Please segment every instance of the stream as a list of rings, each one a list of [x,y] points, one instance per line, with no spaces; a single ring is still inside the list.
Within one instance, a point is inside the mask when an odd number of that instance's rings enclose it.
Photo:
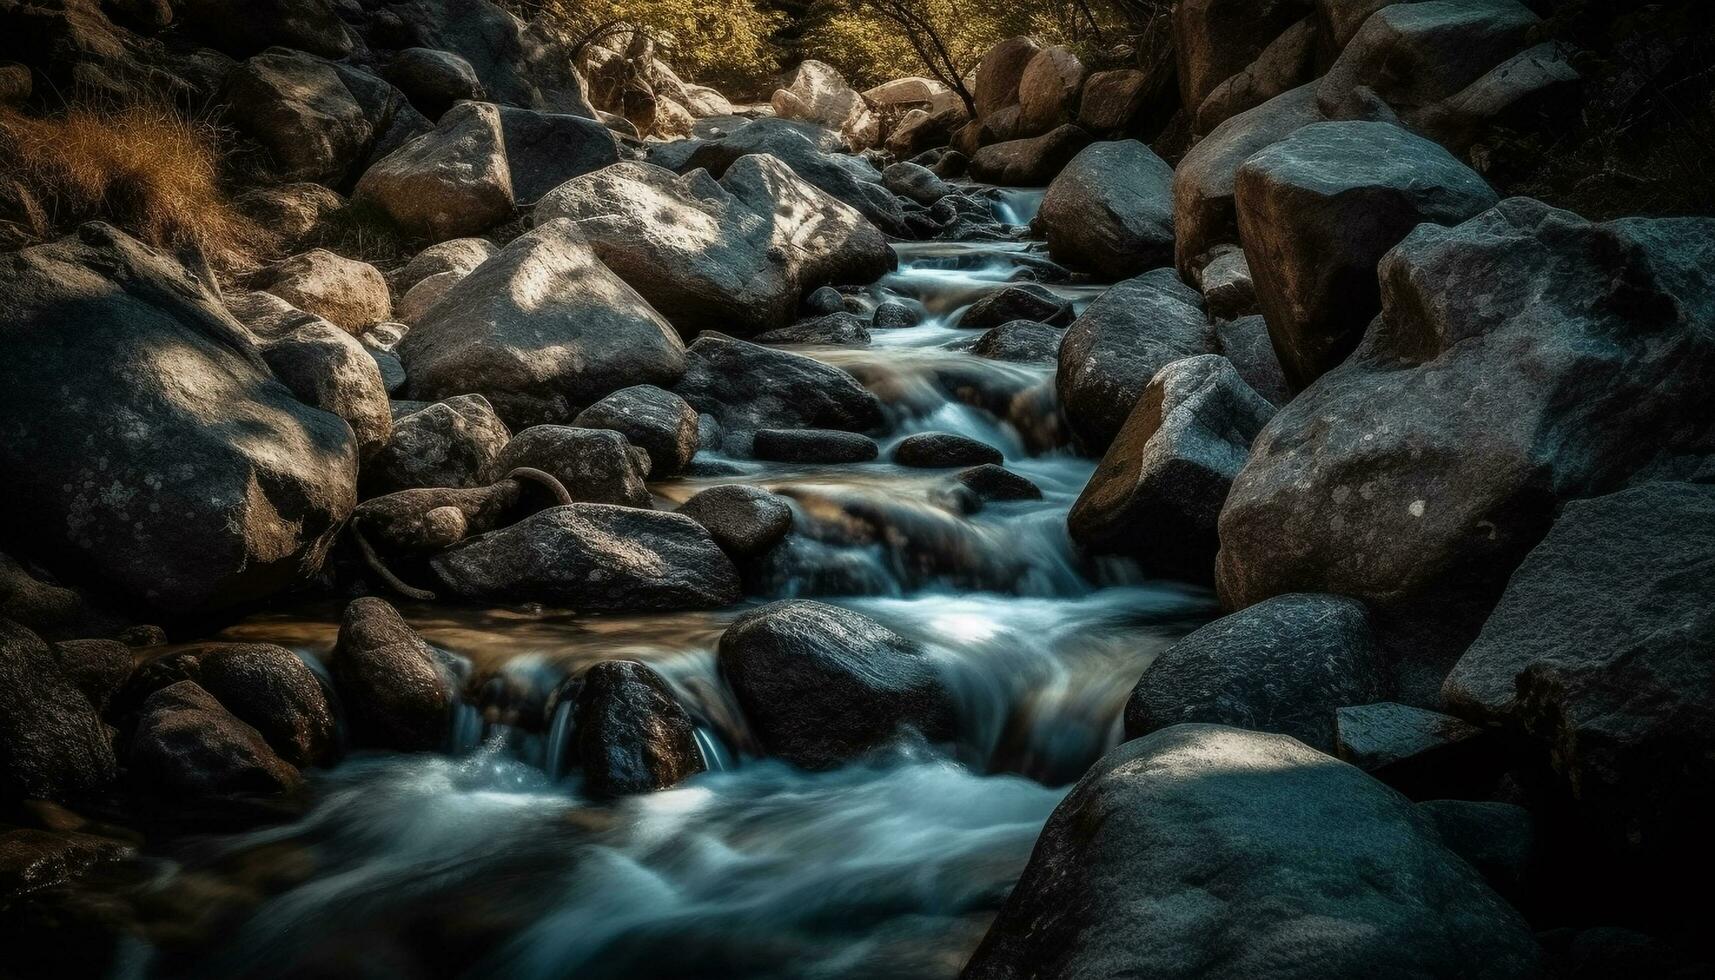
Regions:
[[[534,607],[476,608],[399,602],[400,612],[431,643],[458,656],[469,674],[444,755],[352,754],[332,770],[310,772],[314,802],[302,817],[258,830],[182,837],[151,848],[124,871],[126,889],[145,898],[147,942],[132,939],[119,974],[128,977],[326,976],[955,978],[1022,869],[1045,819],[1081,772],[1117,741],[1125,698],[1156,652],[1214,616],[1212,597],[1192,588],[1145,580],[1123,561],[1089,562],[1070,545],[1064,519],[1095,465],[1053,445],[1052,365],[992,361],[961,351],[979,332],[953,326],[964,307],[992,291],[1052,268],[1038,242],[901,242],[899,269],[869,289],[869,301],[901,301],[923,313],[918,327],[876,330],[869,348],[793,348],[850,371],[883,400],[890,422],[878,462],[832,465],[780,464],[700,455],[691,474],[651,485],[662,508],[719,483],[751,482],[789,495],[800,531],[851,512],[878,518],[890,531],[880,543],[847,544],[834,535],[793,535],[804,544],[772,565],[768,599],[807,594],[857,610],[923,643],[958,699],[958,733],[950,744],[915,744],[841,770],[809,774],[762,756],[714,662],[723,626],[765,598],[715,612],[592,616]],[[588,800],[568,765],[569,713],[554,692],[582,668],[609,657],[644,661],[665,677],[695,720],[708,771],[668,791],[608,803]],[[1002,449],[1008,467],[1041,487],[1042,500],[993,504],[969,514],[948,496],[948,470],[908,470],[885,461],[900,438],[927,430],[961,433]],[[281,643],[318,667],[332,647],[341,609],[332,600],[250,616],[221,637]],[[1041,191],[996,193],[998,220],[1027,223]],[[1048,282],[1081,309],[1101,286]]]

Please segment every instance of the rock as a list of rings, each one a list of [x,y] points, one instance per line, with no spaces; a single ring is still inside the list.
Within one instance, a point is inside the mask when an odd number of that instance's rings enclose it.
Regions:
[[[1537,976],[1539,951],[1527,924],[1440,840],[1429,820],[1409,802],[1357,770],[1284,736],[1187,723],[1123,744],[1094,765],[1049,818],[1028,867],[963,974],[969,980],[1027,977],[1146,976],[1154,978],[1352,978],[1386,976],[1509,978]]]
[[[620,161],[619,143],[608,128],[598,121],[573,114],[544,112],[511,107],[500,107],[500,121],[514,201],[519,206],[535,205],[548,193],[568,180],[606,167]]]
[[[1402,116],[1459,92],[1501,62],[1528,47],[1531,34],[1541,20],[1517,0],[1439,0],[1427,3],[1400,3],[1384,6],[1367,19],[1316,86],[1317,103],[1328,119],[1359,119],[1372,111],[1378,102]]]
[[[857,433],[834,430],[814,429],[759,429],[753,434],[752,455],[759,459],[792,462],[850,463],[876,459],[879,451],[875,442],[866,436]]]
[[[1300,390],[1347,357],[1381,306],[1375,268],[1381,257],[1421,222],[1455,225],[1492,207],[1498,199],[1484,180],[1438,145],[1385,122],[1328,122],[1309,125],[1251,157],[1238,171],[1235,195],[1239,226],[1259,302],[1288,381]]]
[[[176,800],[216,797],[281,795],[294,791],[303,783],[300,773],[274,753],[260,733],[227,711],[217,700],[195,682],[185,679],[153,693],[143,705],[127,754],[128,775],[140,790]]]
[[[61,583],[43,569],[0,552],[0,619],[11,620],[48,640],[68,640],[80,637],[114,635],[130,626],[130,620],[112,610],[88,589]]]
[[[440,242],[421,251],[395,275],[394,286],[403,293],[407,293],[417,285],[432,276],[452,272],[462,275],[473,271],[496,253],[499,249],[489,241],[478,238],[462,238]]]
[[[317,237],[325,230],[331,218],[346,206],[346,201],[338,192],[316,183],[296,182],[278,186],[254,188],[236,196],[233,203],[239,211],[276,235],[287,245],[296,245]]]
[[[1038,284],[1031,284],[1010,285],[984,296],[975,302],[960,315],[957,326],[963,329],[982,329],[994,327],[1018,320],[1027,320],[1056,327],[1070,325],[1077,317],[1072,303]]]
[[[881,302],[875,309],[872,318],[871,326],[877,329],[898,329],[918,326],[922,321],[922,316],[918,311],[903,303],[892,301]]]
[[[1007,107],[1018,104],[1020,82],[1025,71],[1041,48],[1029,37],[1014,37],[992,45],[984,54],[979,62],[973,96],[978,119],[986,118]]]
[[[637,385],[622,389],[605,397],[580,413],[573,421],[574,426],[589,429],[608,429],[620,433],[633,445],[645,449],[651,461],[650,472],[657,477],[677,474],[686,470],[699,447],[698,414],[685,400],[674,394],[652,385]]]
[[[135,849],[119,840],[87,833],[18,827],[0,830],[0,895],[8,900],[9,917],[23,920],[25,903],[16,901],[30,893],[52,889],[84,875],[101,864],[133,856]],[[8,948],[18,964],[32,963],[26,946],[9,944]]]
[[[937,80],[919,76],[908,76],[894,79],[866,90],[862,93],[865,100],[874,105],[886,107],[899,106],[912,106],[937,110],[958,102],[958,98],[948,86]]]
[[[394,312],[398,319],[408,324],[414,324],[423,318],[454,286],[468,275],[468,271],[458,270],[450,270],[425,277],[410,288],[402,297]]]
[[[588,612],[718,608],[736,601],[740,593],[738,572],[701,524],[679,514],[596,504],[580,503],[546,509],[511,526],[466,540],[433,559],[430,565],[452,593],[469,600],[550,603]]]
[[[955,715],[951,698],[921,646],[850,610],[806,600],[784,600],[755,609],[734,620],[719,640],[718,665],[765,750],[797,766],[824,770],[863,757],[912,731],[932,741],[951,737]]]
[[[775,114],[782,118],[807,121],[837,131],[842,130],[864,108],[863,97],[848,85],[837,69],[820,61],[806,60],[789,71],[782,79],[783,85],[773,93],[771,101]]]
[[[1170,362],[1212,351],[1213,333],[1202,308],[1201,296],[1181,282],[1171,269],[1157,269],[1111,287],[1093,302],[1068,330],[1062,343],[1056,381],[1064,415],[1078,444],[1090,453],[1103,452],[1116,437],[1155,373]]]
[[[925,432],[906,437],[894,449],[892,459],[896,464],[907,467],[930,468],[962,467],[1002,463],[1003,455],[998,449],[974,439],[952,433],[938,432]]]
[[[1220,245],[1207,253],[1207,261],[1197,275],[1196,280],[1212,316],[1218,320],[1235,320],[1259,313],[1255,286],[1243,248],[1231,245]],[[1264,323],[1264,340],[1268,343],[1266,321],[1258,321]],[[1271,350],[1270,355],[1278,366],[1278,362]]]
[[[805,294],[829,282],[869,282],[891,268],[894,258],[883,237],[857,213],[796,177],[776,160],[751,156],[729,166],[720,184],[697,172],[681,178],[649,164],[624,163],[572,180],[547,196],[537,208],[537,220],[569,218],[606,265],[637,290],[687,337],[712,329],[752,334],[787,326]]]
[[[1144,135],[1153,117],[1159,115],[1164,119],[1172,110],[1162,105],[1163,99],[1157,90],[1162,87],[1150,75],[1136,69],[1119,69],[1094,72],[1086,80],[1080,100],[1076,122],[1084,129],[1100,136]]]
[[[1063,330],[1030,320],[1014,320],[988,330],[970,347],[971,354],[995,360],[1025,363],[1055,362],[1063,337]]]
[[[1341,706],[1374,702],[1387,691],[1387,678],[1381,652],[1374,643],[1364,605],[1338,596],[1299,594],[1277,597],[1210,623],[1163,651],[1145,671],[1125,709],[1126,737],[1136,738],[1181,722],[1201,722],[1293,736],[1311,747],[1331,753],[1335,747],[1334,711]]]
[[[352,39],[332,0],[172,0],[173,19],[186,33],[203,40],[230,55],[242,57],[275,45],[298,49],[329,58],[340,58],[352,53]]]
[[[133,670],[134,660],[131,647],[116,639],[87,638],[62,640],[49,644],[63,678],[71,683],[99,713],[106,710],[115,695],[125,684]]]
[[[1039,136],[996,143],[984,146],[971,158],[970,175],[977,180],[1004,186],[1045,186],[1092,141],[1091,135],[1074,124],[1066,124]]]
[[[352,601],[345,610],[329,666],[349,724],[354,744],[408,752],[437,750],[447,742],[456,694],[453,681],[432,650],[385,600],[366,596]]]
[[[631,661],[609,660],[597,664],[584,673],[576,705],[577,745],[586,787],[597,796],[608,797],[665,790],[706,769],[692,720],[661,676],[645,665]]]
[[[839,346],[866,346],[872,341],[864,317],[842,311],[800,321],[791,326],[768,331],[753,338],[759,343],[776,344]]]
[[[488,103],[460,103],[444,114],[433,131],[419,135],[371,166],[358,181],[353,196],[354,202],[376,207],[408,234],[436,242],[478,234],[508,219],[514,211],[511,176],[506,156],[500,109]]]
[[[483,484],[512,435],[482,395],[463,395],[428,405],[395,418],[390,442],[364,467],[363,482],[365,498],[416,487],[473,487]]]
[[[1121,280],[1173,262],[1173,169],[1144,144],[1134,140],[1091,144],[1076,156],[1050,184],[1034,224],[1043,228],[1052,256],[1061,263],[1088,268],[1103,278]]]
[[[913,163],[902,161],[888,166],[882,173],[883,186],[894,193],[925,205],[931,205],[953,192],[953,189],[926,167]]]
[[[879,400],[845,371],[804,356],[741,341],[708,331],[687,348],[687,369],[675,391],[700,413],[715,416],[725,433],[725,449],[736,452],[748,452],[748,434],[763,428],[821,428],[862,431],[879,428],[884,418]]]
[[[452,52],[419,47],[405,48],[394,56],[385,73],[387,80],[403,92],[413,105],[429,119],[438,119],[458,101],[487,101],[487,94],[473,67],[466,59]]]
[[[1392,702],[1339,707],[1334,717],[1337,755],[1414,799],[1481,797],[1491,792],[1508,761],[1486,730],[1449,715]]]
[[[1030,480],[995,463],[984,463],[961,471],[953,478],[962,486],[974,493],[979,500],[990,502],[999,502],[1042,499],[1042,490]]]
[[[1275,39],[1311,10],[1312,0],[1264,0],[1260,3],[1243,0],[1184,0],[1173,9],[1174,50],[1177,57],[1182,106],[1193,113],[1222,82],[1242,71],[1258,59]]]
[[[114,755],[97,708],[66,673],[59,650],[13,621],[0,618],[0,790],[8,801],[33,798],[61,800],[93,791],[112,781],[117,773]]]
[[[1317,73],[1318,25],[1314,17],[1307,16],[1291,26],[1273,40],[1252,63],[1216,86],[1193,113],[1192,130],[1194,134],[1205,134],[1233,115],[1254,107],[1314,79]]]
[[[1066,523],[1073,539],[1092,553],[1129,553],[1150,573],[1199,582],[1211,582],[1218,546],[1217,523],[1229,489],[1248,457],[1250,445],[1275,411],[1271,404],[1251,390],[1224,356],[1207,354],[1170,362],[1154,375],[1069,513]]]
[[[304,662],[287,649],[265,643],[219,644],[199,655],[195,682],[234,716],[255,729],[282,760],[295,767],[329,764],[338,747],[338,732],[333,710],[318,678]]]
[[[742,560],[762,554],[785,537],[793,523],[792,510],[786,498],[759,487],[740,484],[727,484],[701,491],[679,507],[677,511],[705,527],[719,546],[732,558]]]
[[[386,281],[374,266],[318,248],[291,257],[277,264],[265,273],[263,289],[300,309],[314,314],[354,334],[391,317],[391,301]]]
[[[345,421],[303,404],[271,375],[247,333],[202,282],[175,263],[105,224],[90,223],[68,238],[6,255],[0,264],[0,472],[7,472],[10,504],[0,516],[0,534],[17,554],[37,556],[68,580],[100,585],[108,597],[170,615],[203,612],[275,593],[315,574],[356,499],[357,444]]]
[[[1479,872],[1500,895],[1515,901],[1525,895],[1527,882],[1536,858],[1537,838],[1532,813],[1523,807],[1509,803],[1455,799],[1436,799],[1418,803],[1419,811],[1429,816],[1444,844]]]
[[[685,108],[697,119],[726,117],[734,115],[735,111],[734,107],[721,92],[709,87],[697,85],[687,85],[684,90],[687,97]]]
[[[537,425],[518,432],[484,472],[484,482],[495,482],[517,467],[540,469],[558,480],[575,501],[620,505],[647,509],[653,504],[645,481],[649,470],[639,466],[630,443],[622,433],[607,429],[579,428],[562,425]]]
[[[305,317],[303,322],[263,345],[260,352],[271,372],[303,402],[339,417],[349,424],[357,442],[360,459],[369,460],[389,442],[393,428],[387,392],[380,367],[370,351],[351,334],[318,317]]]
[[[839,291],[831,286],[822,286],[812,291],[804,300],[804,308],[808,313],[818,316],[828,316],[844,312],[844,297]]]
[[[1402,701],[1427,705],[1452,656],[1470,641],[1525,553],[1544,536],[1560,503],[1638,479],[1690,473],[1715,441],[1700,379],[1715,366],[1715,336],[1700,325],[1715,317],[1715,297],[1697,284],[1715,272],[1714,223],[1698,219],[1628,219],[1599,225],[1525,199],[1512,199],[1454,229],[1426,223],[1407,236],[1379,265],[1383,313],[1353,355],[1283,409],[1258,438],[1221,515],[1218,583],[1224,603],[1236,608],[1288,591],[1326,591],[1362,599],[1397,638],[1416,675]]]
[[[1622,976],[1658,977],[1664,980],[1699,980],[1710,975],[1709,962],[1696,962],[1687,954],[1666,941],[1628,929],[1608,926],[1576,930],[1564,928],[1542,933],[1546,960],[1552,965],[1547,975],[1568,980],[1603,980]]]
[[[1435,103],[1407,113],[1406,122],[1463,156],[1493,126],[1503,126],[1525,132],[1548,130],[1557,125],[1576,126],[1576,114],[1582,103],[1575,92],[1583,78],[1568,60],[1574,53],[1564,44],[1547,40],[1503,61],[1462,90]]]
[[[1042,134],[1060,124],[1073,122],[1077,116],[1079,99],[1088,71],[1074,53],[1066,46],[1054,45],[1042,49],[1033,56],[1019,79],[1018,92],[1021,124],[1026,134]]]
[[[1607,846],[1630,862],[1706,862],[1713,852],[1702,830],[1715,810],[1715,665],[1707,654],[1715,623],[1707,598],[1715,573],[1715,487],[1696,484],[1652,483],[1593,499],[1569,502],[1547,535],[1512,575],[1499,604],[1446,680],[1442,695],[1453,712],[1520,733],[1544,752],[1588,825]]]
[[[606,268],[573,222],[556,218],[517,239],[454,286],[413,328],[398,349],[409,376],[408,391],[416,398],[438,398],[472,390],[488,397],[502,417],[515,426],[570,419],[579,410],[622,388],[637,384],[672,385],[684,370],[684,349],[677,333],[634,290]]]
[[[1292,394],[1272,345],[1266,323],[1259,314],[1229,321],[1216,321],[1216,335],[1221,354],[1231,361],[1246,385],[1278,408],[1291,400]]]
[[[908,111],[896,124],[886,139],[886,149],[897,157],[908,159],[934,147],[948,145],[955,131],[966,123],[969,119],[961,103],[932,113],[921,109]]]

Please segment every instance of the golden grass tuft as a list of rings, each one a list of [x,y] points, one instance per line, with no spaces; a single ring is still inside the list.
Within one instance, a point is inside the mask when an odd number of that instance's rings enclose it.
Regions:
[[[34,118],[8,108],[0,108],[0,171],[14,178],[37,206],[31,216],[35,234],[45,237],[87,220],[107,220],[159,248],[199,248],[215,267],[245,269],[278,245],[271,233],[239,212],[220,184],[220,135],[214,126],[187,118],[166,106],[135,105],[117,109],[74,107],[53,117]]]

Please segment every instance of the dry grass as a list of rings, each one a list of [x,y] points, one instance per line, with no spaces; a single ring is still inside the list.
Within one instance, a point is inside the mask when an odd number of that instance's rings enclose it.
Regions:
[[[37,119],[0,107],[0,172],[14,178],[35,205],[27,216],[36,235],[46,237],[88,219],[108,220],[159,248],[199,248],[217,268],[247,269],[277,245],[270,233],[238,212],[222,187],[219,132],[211,125],[186,118],[167,107],[140,105],[112,110],[76,106],[57,116]]]

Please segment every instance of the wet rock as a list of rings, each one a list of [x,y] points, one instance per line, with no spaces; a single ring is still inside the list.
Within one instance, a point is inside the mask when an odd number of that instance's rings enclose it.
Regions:
[[[878,304],[874,312],[871,325],[877,329],[897,329],[917,326],[922,318],[918,311],[902,303],[891,301]]]
[[[1417,800],[1479,795],[1492,786],[1505,760],[1499,757],[1495,741],[1481,728],[1449,715],[1392,702],[1339,707],[1335,714],[1336,755]]]
[[[401,90],[416,108],[431,120],[439,118],[458,101],[486,101],[487,94],[473,67],[466,59],[452,52],[414,46],[398,52],[387,66],[385,74],[388,81]]]
[[[1541,748],[1575,800],[1573,804],[1608,847],[1632,861],[1684,863],[1709,860],[1713,853],[1705,830],[1715,807],[1715,664],[1708,655],[1715,619],[1708,597],[1715,582],[1715,486],[1653,482],[1599,498],[1568,503],[1548,534],[1513,574],[1497,608],[1446,680],[1442,696],[1454,712],[1519,733]]]
[[[1175,360],[1213,351],[1214,335],[1197,292],[1182,283],[1171,269],[1158,269],[1111,287],[1087,307],[1066,333],[1061,346],[1056,382],[1065,417],[1078,444],[1088,453],[1104,452],[1117,435],[1148,384],[1160,369]]]
[[[1318,106],[1331,119],[1350,119],[1364,116],[1379,102],[1401,116],[1455,94],[1509,57],[1525,49],[1540,19],[1517,0],[1439,0],[1435,2],[1389,4],[1368,17],[1316,86]]]
[[[1151,573],[1203,582],[1211,581],[1218,544],[1218,517],[1233,481],[1248,458],[1249,447],[1275,410],[1245,384],[1229,361],[1219,355],[1207,354],[1171,362],[1155,374],[1069,513],[1066,524],[1074,540],[1091,552],[1131,554]]]
[[[970,350],[975,355],[995,360],[1023,363],[1042,363],[1056,361],[1064,331],[1046,324],[1022,319],[1008,322],[988,330],[971,345]]]
[[[40,891],[74,880],[101,864],[131,856],[133,848],[118,840],[86,833],[54,831],[23,827],[0,830],[0,899],[10,900],[28,893]],[[17,906],[9,906],[9,913],[18,914]],[[29,961],[22,958],[12,962],[16,965]],[[20,948],[9,946],[9,952]]]
[[[385,447],[365,465],[363,476],[364,496],[369,497],[416,487],[472,487],[482,485],[512,435],[485,398],[479,395],[463,395],[427,405],[394,419],[391,438]]]
[[[510,172],[506,157],[500,110],[490,103],[460,103],[444,114],[433,131],[419,135],[371,166],[357,183],[352,200],[375,206],[408,234],[437,241],[478,234],[510,218],[514,208]]]
[[[804,308],[807,313],[816,316],[829,316],[845,312],[844,295],[831,286],[822,286],[812,291],[804,300]]]
[[[1537,976],[1539,951],[1527,924],[1442,842],[1428,820],[1408,801],[1355,769],[1285,737],[1187,723],[1123,744],[1095,765],[1048,820],[1029,865],[963,975],[971,980],[1040,976],[1146,975],[1157,978],[1356,978],[1395,975],[1500,979]]]
[[[492,243],[482,238],[460,238],[437,243],[416,254],[394,277],[394,286],[403,293],[408,293],[413,287],[432,276],[450,272],[465,274],[471,272],[495,254],[499,249]]]
[[[453,681],[433,651],[386,601],[366,596],[353,601],[346,607],[329,665],[350,728],[353,744],[409,752],[438,750],[447,740],[456,693]]]
[[[508,527],[464,541],[432,560],[432,567],[452,593],[467,599],[549,603],[591,612],[716,608],[737,601],[740,577],[731,562],[701,525],[683,515],[600,504],[581,503],[547,509]]]
[[[725,449],[735,452],[748,452],[749,434],[760,428],[826,428],[860,432],[880,427],[883,413],[877,398],[843,370],[797,354],[753,344],[708,332],[687,348],[687,367],[682,381],[673,389],[700,413],[714,416],[723,426]]]
[[[753,338],[759,343],[774,344],[798,344],[844,346],[867,346],[872,340],[864,318],[842,310],[795,323],[791,326],[768,331]]]
[[[959,484],[971,491],[982,501],[997,502],[1042,499],[1042,493],[1039,487],[1030,480],[995,463],[985,463],[960,471],[955,477]]]
[[[902,161],[888,166],[882,173],[883,186],[894,193],[925,205],[930,205],[953,192],[952,188],[926,167],[913,163]]]
[[[1028,320],[1055,326],[1068,326],[1077,317],[1072,303],[1056,295],[1043,286],[1035,284],[1009,285],[987,295],[973,303],[960,317],[957,324],[962,329],[985,329],[1018,320]]]
[[[811,769],[830,768],[859,758],[912,732],[935,741],[952,735],[953,702],[921,647],[858,613],[814,601],[788,600],[753,610],[733,622],[721,637],[718,656],[721,670],[766,750],[794,764]]]
[[[927,432],[906,437],[894,448],[892,460],[901,466],[925,468],[965,467],[986,464],[1000,464],[1004,458],[998,449],[978,440],[952,433],[938,432]]]
[[[1403,664],[1415,673],[1402,701],[1429,705],[1452,657],[1469,642],[1525,553],[1542,538],[1562,502],[1635,479],[1691,472],[1714,438],[1701,379],[1715,364],[1715,336],[1697,325],[1715,315],[1715,295],[1693,285],[1715,271],[1715,226],[1702,219],[1630,219],[1598,225],[1527,199],[1513,199],[1455,228],[1423,224],[1382,260],[1383,313],[1354,354],[1283,409],[1260,435],[1222,513],[1218,583],[1224,602],[1237,608],[1288,591],[1325,591],[1361,599],[1398,634]]]
[[[10,254],[0,265],[0,467],[8,476],[9,505],[0,516],[0,533],[17,552],[51,560],[50,569],[74,581],[100,585],[114,598],[174,615],[205,611],[267,595],[308,578],[318,570],[337,530],[356,502],[357,444],[348,425],[336,416],[305,405],[273,377],[245,331],[201,281],[171,260],[104,224],[91,223],[69,238]]]
[[[657,477],[673,475],[686,470],[699,447],[698,414],[688,403],[677,395],[652,385],[637,385],[622,389],[605,397],[580,413],[573,421],[574,426],[592,429],[608,429],[621,433],[632,445],[645,449],[651,460],[650,473]]]
[[[813,462],[836,463],[862,462],[875,459],[880,451],[873,440],[861,434],[836,430],[810,429],[759,429],[754,434],[751,453],[759,459],[789,462]]]
[[[183,680],[153,693],[144,704],[127,752],[128,775],[139,790],[173,799],[205,799],[215,797],[273,796],[289,793],[301,786],[302,776],[271,749],[261,734],[226,710],[215,698],[193,681]]]
[[[572,221],[552,220],[517,239],[454,286],[411,330],[399,347],[413,398],[437,398],[465,392],[483,393],[512,426],[561,421],[612,392],[637,384],[672,385],[684,370],[684,349],[676,332],[637,293],[606,268]]]
[[[1093,140],[1090,134],[1074,124],[1065,124],[1042,135],[1000,142],[984,146],[971,157],[970,174],[977,180],[1004,186],[1044,187]]]
[[[557,479],[575,501],[650,508],[652,499],[645,482],[649,469],[640,466],[626,437],[615,430],[540,424],[516,433],[484,472],[484,482],[494,482],[520,466],[541,470]]]
[[[1217,321],[1215,329],[1220,353],[1231,361],[1245,383],[1275,406],[1283,406],[1292,399],[1292,393],[1273,347],[1266,322],[1261,315],[1252,315],[1233,320]]]
[[[1058,124],[1073,122],[1077,115],[1079,99],[1088,71],[1074,52],[1065,46],[1055,45],[1041,49],[1031,58],[1019,80],[1018,92],[1020,111],[1020,123],[1027,134],[1044,133]]]
[[[380,365],[372,352],[349,333],[318,317],[307,317],[282,335],[268,340],[260,351],[271,372],[303,402],[337,416],[351,425],[361,459],[371,459],[388,443],[393,429],[386,386]]]
[[[521,108],[501,106],[499,112],[513,199],[518,206],[535,205],[549,192],[572,178],[599,170],[620,161],[619,143],[607,127],[596,120],[573,114],[544,112]]]
[[[1173,245],[1173,169],[1144,144],[1134,140],[1093,144],[1080,152],[1050,184],[1034,224],[1043,228],[1053,257],[1060,262],[1092,269],[1106,279],[1124,279],[1172,262]]]
[[[195,678],[197,684],[215,698],[227,711],[256,730],[280,758],[294,767],[329,764],[338,747],[338,733],[332,708],[317,676],[291,651],[269,644],[220,644],[199,655]]]
[[[694,724],[665,681],[653,669],[632,661],[607,660],[594,666],[583,675],[576,707],[576,736],[586,787],[597,796],[618,796],[666,789],[706,769],[696,738]]]
[[[58,800],[97,789],[115,779],[116,761],[98,710],[64,668],[60,652],[38,636],[10,620],[0,619],[0,790],[8,801],[32,798]]]
[[[1165,650],[1147,669],[1128,702],[1125,715],[1127,738],[1134,738],[1183,722],[1201,722],[1293,736],[1311,747],[1331,753],[1335,748],[1334,710],[1344,705],[1372,703],[1386,692],[1387,682],[1381,653],[1375,645],[1364,605],[1338,596],[1303,594],[1277,597],[1210,623]]]
[[[1328,122],[1309,125],[1251,157],[1239,168],[1235,193],[1239,226],[1261,308],[1288,380],[1299,390],[1348,356],[1381,306],[1376,268],[1381,257],[1421,222],[1455,225],[1492,207],[1498,199],[1486,181],[1439,146],[1392,124],[1374,122]]]
[[[732,558],[742,560],[762,554],[781,540],[793,526],[793,514],[786,498],[759,487],[741,484],[728,484],[701,491],[679,507],[678,512],[694,520],[708,530],[717,544]]]
[[[1499,894],[1513,901],[1524,896],[1537,851],[1535,820],[1528,809],[1510,803],[1453,799],[1436,799],[1418,803],[1419,811],[1428,815],[1443,843],[1480,873]]]
[[[1007,107],[1017,105],[1019,100],[1019,85],[1025,71],[1041,48],[1029,37],[1014,37],[994,44],[983,55],[979,63],[973,96],[978,119],[990,116]]]

